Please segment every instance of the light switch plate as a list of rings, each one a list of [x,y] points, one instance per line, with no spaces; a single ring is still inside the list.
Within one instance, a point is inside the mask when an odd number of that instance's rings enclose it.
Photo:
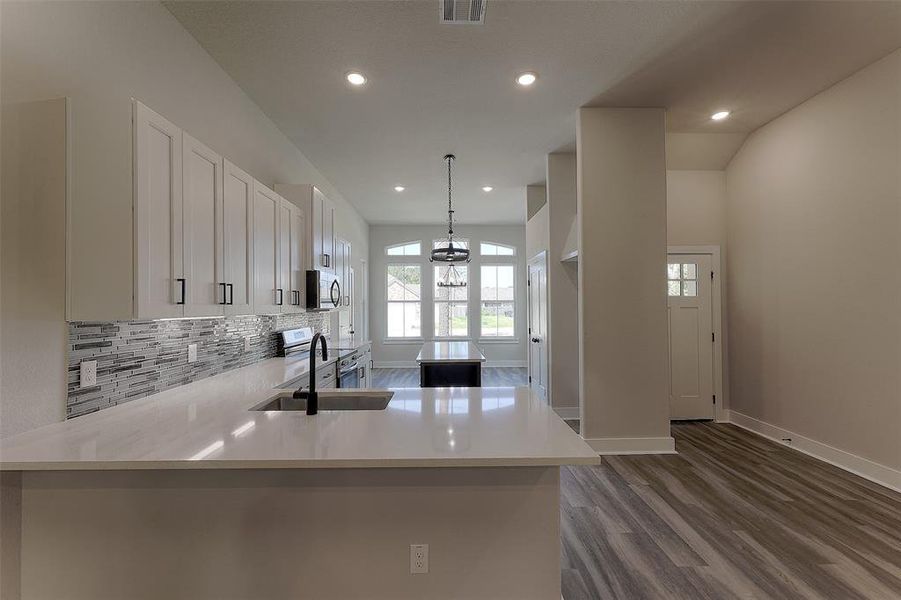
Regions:
[[[188,344],[188,363],[193,363],[197,361],[197,343],[193,344]]]
[[[80,375],[79,384],[80,388],[90,387],[97,385],[97,363],[96,359],[91,361],[82,361],[80,364]]]

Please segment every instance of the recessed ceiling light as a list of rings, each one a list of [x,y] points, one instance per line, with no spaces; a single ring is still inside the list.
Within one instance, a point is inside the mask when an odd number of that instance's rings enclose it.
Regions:
[[[351,84],[355,86],[360,86],[366,83],[367,79],[363,74],[358,72],[353,71],[346,74],[346,80]]]
[[[403,192],[405,189],[405,187],[400,185],[398,185],[394,187],[394,190],[397,192]]]
[[[482,186],[482,191],[488,193],[486,192],[490,192],[494,189],[493,188],[492,186],[484,186],[483,188]]]
[[[537,74],[533,72],[525,72],[520,74],[516,78],[516,82],[520,85],[526,87],[533,85],[537,79]]]
[[[726,118],[730,115],[730,111],[720,111],[711,115],[711,119],[717,121],[722,120]]]

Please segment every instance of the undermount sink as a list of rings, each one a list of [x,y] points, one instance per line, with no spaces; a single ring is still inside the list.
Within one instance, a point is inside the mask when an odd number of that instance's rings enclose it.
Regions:
[[[354,390],[325,390],[318,392],[318,407],[320,411],[336,411],[343,410],[347,411],[362,410],[385,410],[395,392],[384,390]],[[257,411],[306,411],[306,399],[293,398],[293,392],[285,392],[266,400],[250,409]]]

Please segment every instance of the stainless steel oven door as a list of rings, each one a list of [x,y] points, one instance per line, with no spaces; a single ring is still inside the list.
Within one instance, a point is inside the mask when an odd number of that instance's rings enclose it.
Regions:
[[[339,379],[338,384],[339,388],[360,388],[360,373],[357,362],[353,362],[352,364],[342,367],[339,373]]]

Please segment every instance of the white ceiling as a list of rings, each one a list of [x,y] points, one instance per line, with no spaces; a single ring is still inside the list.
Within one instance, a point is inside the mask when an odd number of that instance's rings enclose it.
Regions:
[[[166,6],[370,223],[440,223],[446,200],[443,154],[456,153],[455,216],[463,223],[522,223],[525,219],[525,185],[543,181],[547,152],[574,147],[577,108],[581,106],[666,106],[670,132],[747,133],[901,45],[901,2],[580,2],[488,0],[485,26],[439,25],[437,0],[394,2],[369,0],[309,2],[168,2]],[[533,89],[521,89],[513,83],[515,73],[535,69],[540,77]],[[362,89],[351,89],[343,79],[349,69],[360,69],[370,80]],[[733,110],[733,118],[715,124],[707,117],[720,107]],[[392,190],[398,183],[408,188],[401,195]],[[494,185],[492,194],[482,193],[482,185]]]

